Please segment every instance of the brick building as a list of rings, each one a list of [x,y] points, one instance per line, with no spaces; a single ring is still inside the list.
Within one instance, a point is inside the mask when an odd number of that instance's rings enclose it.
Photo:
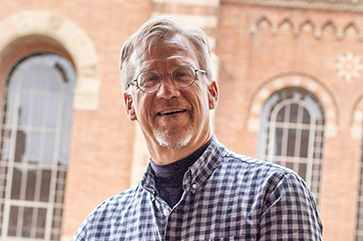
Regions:
[[[213,53],[220,91],[220,101],[213,115],[213,128],[220,141],[234,151],[280,164],[293,169],[305,179],[315,196],[324,224],[324,240],[333,241],[363,240],[363,173],[362,169],[363,107],[363,0],[357,0],[125,0],[32,0],[1,0],[0,5],[0,80],[1,112],[0,173],[0,240],[69,240],[77,228],[91,210],[103,200],[137,183],[149,158],[137,123],[130,122],[125,115],[118,66],[119,51],[124,41],[149,17],[162,14],[173,15],[183,22],[201,25],[208,35]]]

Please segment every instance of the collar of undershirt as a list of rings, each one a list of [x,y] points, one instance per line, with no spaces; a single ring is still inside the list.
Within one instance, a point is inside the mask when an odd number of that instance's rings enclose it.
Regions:
[[[170,164],[162,165],[157,164],[152,161],[150,162],[151,168],[154,174],[156,182],[158,183],[163,182],[167,182],[171,181],[173,184],[175,182],[181,185],[182,183],[183,177],[185,173],[189,168],[203,153],[207,148],[211,142],[211,138],[207,143],[202,146],[197,150],[187,157],[177,161]]]

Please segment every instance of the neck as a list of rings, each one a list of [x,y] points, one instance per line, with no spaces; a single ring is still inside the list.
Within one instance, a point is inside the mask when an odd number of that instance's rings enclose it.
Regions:
[[[188,156],[197,150],[202,146],[207,143],[210,138],[211,138],[211,134],[209,133],[201,138],[192,139],[187,145],[178,147],[174,147],[162,146],[158,143],[156,141],[150,142],[148,142],[148,146],[149,152],[153,161],[157,164],[163,165],[173,163],[184,158]]]

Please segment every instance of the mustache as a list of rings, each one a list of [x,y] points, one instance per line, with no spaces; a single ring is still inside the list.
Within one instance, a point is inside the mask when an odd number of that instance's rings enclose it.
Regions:
[[[172,107],[176,107],[185,106],[186,104],[178,99],[174,98],[170,99],[164,99],[160,100],[156,103],[156,107],[159,108]]]

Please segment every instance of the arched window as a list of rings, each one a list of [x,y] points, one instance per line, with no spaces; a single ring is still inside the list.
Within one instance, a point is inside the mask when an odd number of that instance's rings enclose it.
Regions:
[[[324,126],[324,113],[317,99],[308,92],[298,89],[291,88],[280,91],[274,94],[266,101],[261,114],[261,128],[259,142],[259,151],[258,149],[259,158],[290,168],[299,174],[306,182],[310,188],[316,199],[318,201],[323,148]]]
[[[0,147],[0,224],[1,240],[7,240],[11,238],[29,240],[59,240],[63,205],[63,197],[69,152],[73,110],[73,94],[75,86],[75,72],[73,67],[66,59],[54,54],[42,54],[29,57],[17,64],[13,69],[7,80],[3,101],[1,138]]]

